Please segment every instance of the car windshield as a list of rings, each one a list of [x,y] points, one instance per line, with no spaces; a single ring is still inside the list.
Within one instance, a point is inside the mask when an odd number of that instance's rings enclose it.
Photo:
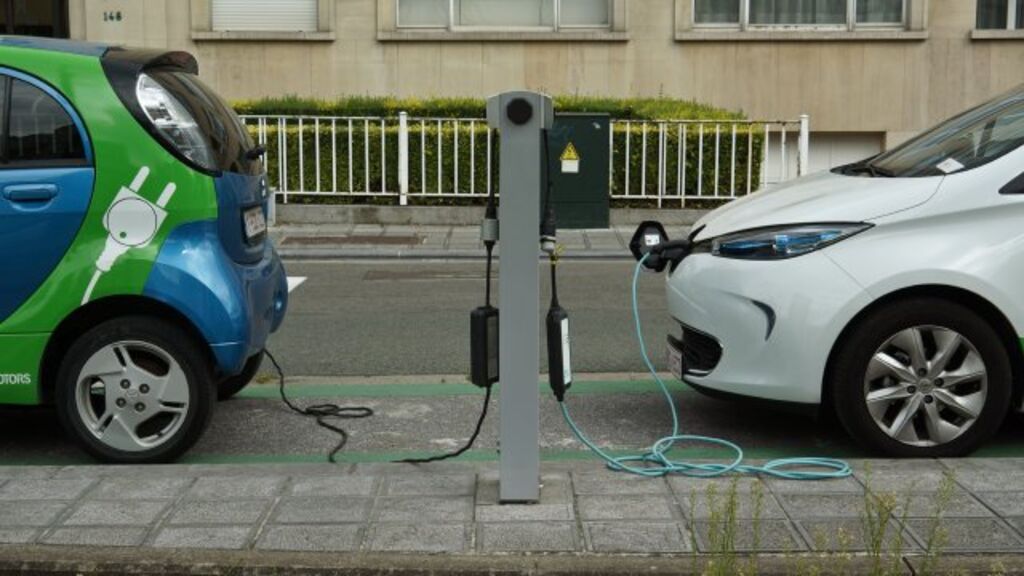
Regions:
[[[904,177],[917,177],[949,174],[973,168],[992,161],[1024,144],[1024,84],[996,98],[952,118],[906,143],[863,164],[868,172],[885,176]]]

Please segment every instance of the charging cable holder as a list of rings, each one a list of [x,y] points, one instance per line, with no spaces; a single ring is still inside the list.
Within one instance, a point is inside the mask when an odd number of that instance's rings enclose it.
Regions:
[[[498,213],[501,224],[499,291],[500,322],[498,331],[500,343],[498,374],[500,383],[500,473],[499,500],[504,503],[540,501],[539,403],[540,345],[540,298],[538,252],[542,194],[545,189],[544,180],[543,133],[553,125],[554,113],[551,98],[543,94],[524,91],[514,91],[491,96],[487,102],[487,118],[489,127],[498,131],[501,139],[499,177],[501,200]]]

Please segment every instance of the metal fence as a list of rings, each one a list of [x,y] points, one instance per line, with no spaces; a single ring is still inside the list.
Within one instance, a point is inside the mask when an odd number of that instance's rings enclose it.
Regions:
[[[264,158],[271,186],[284,204],[294,197],[393,197],[403,206],[418,198],[483,198],[497,185],[498,135],[480,118],[413,118],[402,112],[397,117],[247,116],[241,118],[257,141],[268,150]],[[692,201],[727,201],[806,173],[809,149],[809,119],[805,114],[795,121],[719,121],[715,120],[657,121],[612,120],[609,135],[609,187],[611,198],[644,202],[654,205],[680,207]]]

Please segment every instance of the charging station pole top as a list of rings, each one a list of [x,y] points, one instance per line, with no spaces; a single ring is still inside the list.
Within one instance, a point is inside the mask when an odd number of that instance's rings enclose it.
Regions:
[[[499,162],[499,219],[501,223],[499,289],[500,469],[500,502],[537,502],[540,496],[539,421],[540,328],[539,253],[541,199],[544,188],[543,155],[543,131],[552,127],[554,118],[552,100],[544,94],[522,91],[514,91],[491,96],[487,102],[487,116],[489,127],[498,130],[501,140],[501,152]]]

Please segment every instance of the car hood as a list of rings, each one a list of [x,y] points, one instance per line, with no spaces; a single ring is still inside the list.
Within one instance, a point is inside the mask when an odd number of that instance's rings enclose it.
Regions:
[[[842,175],[826,171],[817,174],[797,179],[769,190],[756,193],[731,202],[707,214],[695,224],[694,231],[702,227],[695,240],[701,240],[743,230],[770,226],[822,222],[854,222],[865,221],[909,209],[926,202],[937,190],[943,177],[909,178],[892,178]]]

